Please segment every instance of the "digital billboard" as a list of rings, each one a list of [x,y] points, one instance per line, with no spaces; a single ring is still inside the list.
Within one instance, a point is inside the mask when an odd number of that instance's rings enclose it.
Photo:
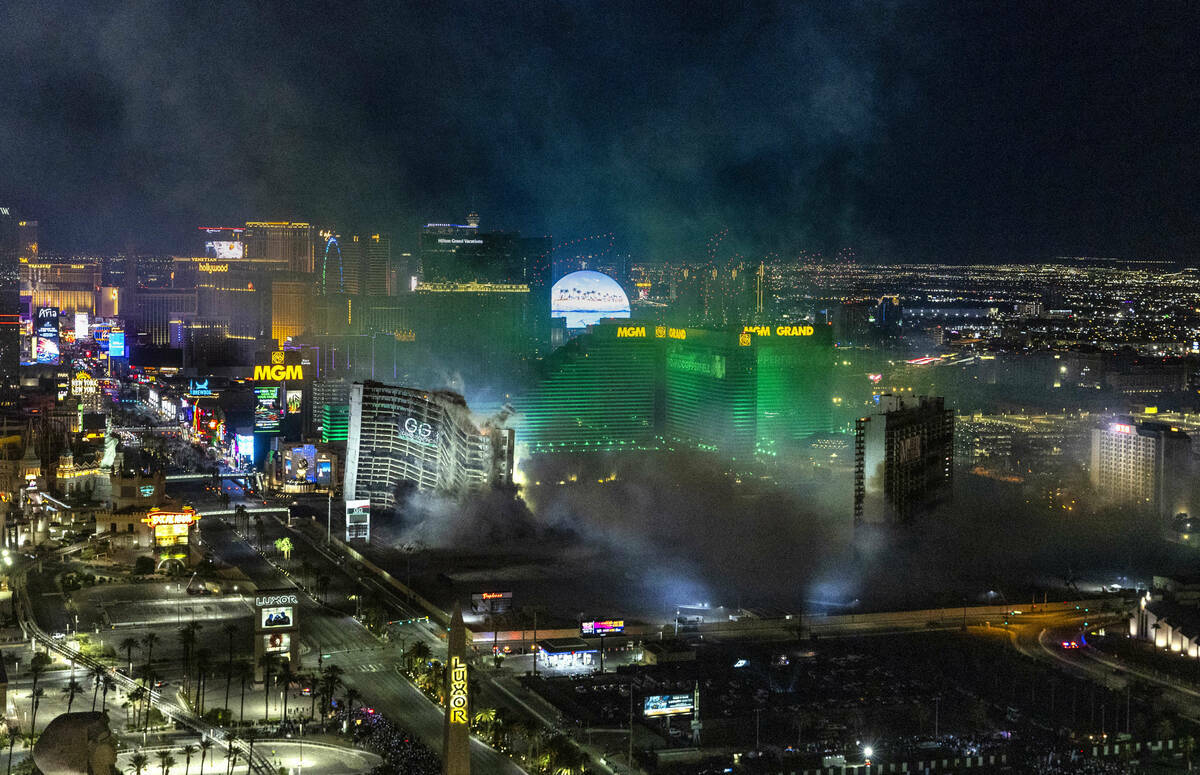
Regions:
[[[330,460],[318,460],[317,465],[316,480],[318,485],[327,485],[331,484],[332,476],[332,465]]]
[[[554,284],[551,290],[551,318],[565,318],[566,329],[582,329],[605,318],[630,318],[630,304],[626,293],[614,279],[600,272],[585,270],[567,274]]]
[[[303,392],[300,390],[292,390],[290,389],[286,391],[286,408],[287,414],[291,415],[300,413],[302,405]]]
[[[310,444],[292,448],[289,455],[285,460],[286,465],[285,478],[313,482],[316,478],[316,450],[314,445]]]
[[[693,711],[693,694],[683,694],[653,695],[645,698],[643,716],[648,717],[658,717],[687,714]]]
[[[256,433],[270,433],[279,432],[282,415],[282,410],[279,399],[279,387],[257,387],[253,389],[255,395],[254,426]]]
[[[237,241],[209,241],[205,243],[205,257],[224,260],[233,259],[243,259],[245,244]]]
[[[511,591],[503,592],[496,591],[471,594],[471,611],[476,614],[495,613],[505,613],[511,609],[513,593]]]
[[[76,312],[74,318],[74,323],[75,337],[77,341],[84,340],[89,338],[89,316],[87,312]]]
[[[254,438],[252,434],[239,434],[235,434],[235,454],[239,457],[248,459],[252,466],[254,462]]]
[[[370,525],[370,499],[360,499],[358,500],[349,500],[345,501],[346,511],[346,541],[358,539],[369,541]]]
[[[624,630],[624,620],[599,620],[597,621],[589,621],[581,623],[581,636],[600,636],[621,634]]]
[[[262,630],[289,628],[294,626],[295,619],[294,608],[291,606],[278,606],[276,607],[265,607],[261,609],[260,618],[260,625]]]
[[[59,362],[59,309],[55,307],[40,307],[36,311],[34,336],[35,334],[35,359],[38,363],[55,364]]]
[[[263,634],[263,649],[264,653],[271,653],[290,654],[291,646],[291,637],[290,633],[284,632],[276,632]]]
[[[124,331],[110,330],[108,337],[108,353],[111,358],[125,357],[125,344]]]

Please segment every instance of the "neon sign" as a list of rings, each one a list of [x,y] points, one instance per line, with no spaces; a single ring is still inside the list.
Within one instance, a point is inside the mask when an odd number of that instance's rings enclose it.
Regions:
[[[279,365],[266,366],[257,364],[254,368],[253,377],[253,381],[275,381],[298,380],[304,379],[302,366],[298,365],[289,365],[285,366]]]
[[[646,330],[644,326],[618,326],[616,334],[617,338],[646,338]]]
[[[752,333],[762,337],[770,336],[789,337],[810,336],[814,334],[814,327],[810,325],[778,325],[773,328],[769,326],[761,325],[745,326],[744,333]]]
[[[452,656],[450,662],[450,671],[448,701],[449,723],[466,725],[467,721],[468,693],[467,667],[459,656]]]
[[[601,621],[581,622],[581,635],[586,636],[602,636],[612,634],[621,634],[624,629],[624,620],[599,620]]]
[[[1110,426],[1111,431],[1117,433],[1132,435],[1133,431],[1132,425],[1115,423]]]
[[[188,507],[178,511],[169,511],[155,508],[149,511],[141,521],[153,527],[180,525],[191,525],[201,518],[192,508]]]

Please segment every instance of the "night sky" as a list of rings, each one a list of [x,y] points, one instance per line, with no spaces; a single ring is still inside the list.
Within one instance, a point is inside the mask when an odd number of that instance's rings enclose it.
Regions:
[[[832,2],[563,2],[183,3],[156,1],[140,3],[0,3],[0,203],[41,221],[42,243],[49,251],[188,250],[199,225],[230,225],[250,219],[299,219],[351,229],[390,230],[404,241],[422,221],[456,221],[475,207],[486,226],[569,238],[613,230],[637,258],[672,259],[695,254],[707,235],[727,225],[747,252],[854,249],[863,259],[953,261],[1044,258],[1060,254],[1193,259],[1200,246],[1200,48],[1196,44],[1200,6],[1168,3]]]

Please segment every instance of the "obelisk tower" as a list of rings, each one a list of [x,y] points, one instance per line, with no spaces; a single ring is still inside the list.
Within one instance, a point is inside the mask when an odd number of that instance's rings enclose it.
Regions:
[[[444,730],[443,759],[444,775],[470,775],[468,674],[466,662],[466,634],[460,604],[455,602],[449,629],[446,680],[446,706]]]

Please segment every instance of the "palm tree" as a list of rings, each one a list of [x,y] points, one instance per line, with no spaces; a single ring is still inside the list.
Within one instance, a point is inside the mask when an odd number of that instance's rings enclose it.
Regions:
[[[167,775],[169,768],[177,762],[169,749],[156,752],[156,757],[160,763],[162,775]]]
[[[236,765],[237,759],[236,737],[232,735],[227,739],[226,763],[226,775],[230,774]]]
[[[145,674],[149,681],[152,659],[153,646],[156,645],[159,639],[155,633],[151,632],[144,635],[141,641],[147,650]]]
[[[146,689],[142,686],[138,685],[127,694],[127,704],[132,706],[134,713],[134,727],[140,726],[141,711],[140,706],[147,694]]]
[[[116,690],[116,683],[111,677],[105,676],[102,684],[101,707],[101,712],[106,712],[106,708],[107,696],[110,690]]]
[[[496,707],[485,707],[476,711],[472,719],[472,725],[478,734],[486,733],[488,737],[492,737],[492,734],[495,730],[498,718]]]
[[[194,621],[185,625],[178,630],[178,638],[180,643],[183,648],[183,655],[185,686],[184,687],[185,696],[190,693],[190,687],[191,679],[189,667],[191,659],[191,655],[197,640],[197,633],[200,625]]]
[[[249,774],[253,766],[253,756],[255,737],[255,732],[253,728],[246,733],[245,738],[249,745],[247,756],[247,773]]]
[[[75,680],[71,679],[66,687],[61,690],[63,694],[68,695],[68,702],[67,713],[70,713],[73,703],[74,697],[79,693],[83,691],[83,687]]]
[[[143,771],[148,764],[149,760],[145,753],[139,750],[131,756],[130,763],[137,775],[142,775]]]
[[[287,717],[288,700],[291,687],[297,682],[297,675],[292,671],[290,660],[285,659],[281,661],[277,676],[277,685],[281,685],[283,690],[282,709],[282,719],[286,721]]]
[[[97,664],[91,669],[89,674],[93,681],[93,698],[91,710],[94,711],[96,702],[100,688],[107,676],[107,670],[103,665]]]
[[[235,524],[241,524],[241,531],[244,535],[247,531],[247,517],[248,513],[246,507],[242,504],[238,504],[234,510],[234,516]]]
[[[326,601],[326,597],[331,580],[329,575],[325,574],[319,574],[316,580],[317,593],[323,605]]]
[[[8,729],[9,738],[8,743],[9,750],[8,754],[7,775],[11,775],[13,749],[17,738],[20,734],[20,725],[12,724]]]
[[[270,679],[274,669],[280,661],[278,655],[271,653],[266,653],[260,658],[259,665],[263,672],[264,679],[265,705],[264,709],[265,715],[264,720],[269,722],[269,707],[270,685]]]
[[[32,740],[36,734],[36,718],[40,704],[40,700],[45,694],[45,690],[41,687],[32,690],[31,697],[32,708],[30,734]]]
[[[239,715],[239,725],[244,724],[244,711],[245,691],[247,682],[253,678],[253,669],[249,663],[244,661],[237,663],[237,670],[240,683],[241,691]]]
[[[186,744],[179,749],[185,759],[185,775],[188,775],[190,767],[190,760],[197,751],[198,750],[197,746],[190,744]]]
[[[196,697],[195,704],[200,715],[203,715],[205,703],[204,701],[211,653],[207,648],[202,648],[197,651],[196,658],[197,675],[196,688]]]
[[[233,671],[234,637],[237,631],[237,626],[232,622],[227,622],[223,627],[223,631],[226,635],[228,640],[228,645],[226,669],[226,686],[224,706],[228,710],[229,704],[230,687]]]
[[[409,648],[405,656],[410,670],[414,668],[414,665],[426,663],[432,655],[431,650],[427,644],[419,640]]]
[[[342,668],[334,664],[330,664],[323,669],[321,677],[321,696],[323,708],[323,714],[329,710],[335,693],[342,683],[341,676],[343,672]]]
[[[136,648],[140,648],[140,642],[135,638],[131,637],[127,637],[120,642],[118,647],[127,651],[127,669],[132,673],[132,651]]]
[[[265,525],[261,514],[255,514],[254,518],[258,552],[261,552],[265,541]]]
[[[211,739],[204,737],[199,742],[199,747],[201,756],[200,761],[200,770],[199,775],[204,775],[204,765],[209,752],[213,745],[213,743]]]
[[[355,702],[360,696],[358,691],[352,687],[349,687],[345,693],[345,700],[347,704],[347,718],[352,719]]]

